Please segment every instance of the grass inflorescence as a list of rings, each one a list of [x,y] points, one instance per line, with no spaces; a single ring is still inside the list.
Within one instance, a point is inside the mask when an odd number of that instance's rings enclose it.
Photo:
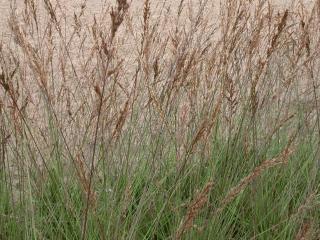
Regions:
[[[7,26],[11,36],[0,41],[0,239],[320,239],[320,114],[319,110],[320,28],[320,0],[304,5],[302,0],[287,7],[262,0],[245,1],[229,0],[214,4],[210,1],[196,1],[162,2],[145,0],[141,5],[132,1],[120,0],[102,5],[99,13],[90,14],[87,0],[70,10],[60,0],[26,0],[19,5],[12,4]]]

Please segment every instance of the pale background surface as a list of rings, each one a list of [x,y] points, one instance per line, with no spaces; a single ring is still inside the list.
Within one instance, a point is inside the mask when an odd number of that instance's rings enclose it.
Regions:
[[[103,5],[113,4],[117,1],[113,0],[88,0],[87,3],[87,9],[88,13],[92,14],[96,13],[97,15],[101,10]],[[11,0],[0,0],[0,26],[2,34],[5,28],[6,22],[10,8],[10,4]],[[83,0],[60,0],[59,2],[72,14],[75,9],[80,6]],[[276,5],[283,7],[287,6],[293,3],[298,2],[297,0],[272,0],[271,2]],[[139,8],[143,4],[144,0],[132,0],[132,5],[131,7],[135,8]],[[168,0],[165,2],[176,5],[181,1],[175,0]],[[307,5],[311,5],[316,0],[301,0]],[[218,5],[220,1],[218,0],[209,0],[208,3]],[[164,2],[163,0],[160,1],[156,0],[150,0],[154,4],[160,4]],[[24,0],[16,0],[17,5],[23,5]],[[195,4],[200,0],[188,0],[184,2],[190,2]],[[43,2],[40,0],[35,0],[35,2]],[[56,1],[51,1],[54,2]]]

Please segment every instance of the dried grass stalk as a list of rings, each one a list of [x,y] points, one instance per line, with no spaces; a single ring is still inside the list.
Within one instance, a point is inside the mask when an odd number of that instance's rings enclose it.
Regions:
[[[197,195],[193,201],[189,206],[187,212],[180,225],[176,233],[175,238],[176,239],[182,239],[183,235],[190,229],[193,227],[193,223],[195,218],[196,218],[200,211],[204,206],[207,203],[209,194],[213,186],[214,185],[212,181],[209,181],[205,186],[203,190]]]
[[[295,240],[306,240],[310,239],[310,231],[312,228],[312,226],[310,222],[304,222],[300,228],[295,238]]]
[[[293,152],[293,150],[286,148],[279,156],[270,160],[267,160],[257,167],[247,176],[240,181],[236,186],[232,187],[226,195],[221,202],[221,206],[216,210],[216,214],[220,212],[231,202],[251,183],[257,178],[265,171],[270,168],[279,165],[286,164],[288,163],[288,159]]]

